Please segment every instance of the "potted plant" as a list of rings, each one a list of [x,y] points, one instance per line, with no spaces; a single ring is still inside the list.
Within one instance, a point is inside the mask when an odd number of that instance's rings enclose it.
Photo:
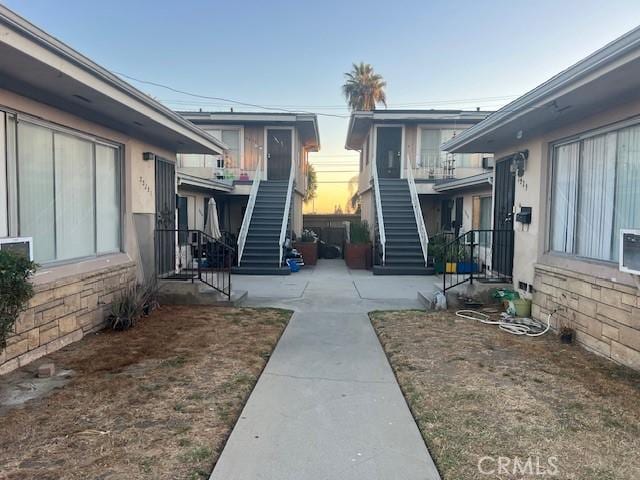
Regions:
[[[308,229],[303,229],[300,239],[294,242],[294,248],[302,255],[305,265],[316,265],[318,258],[318,237],[316,233]]]
[[[354,269],[365,269],[371,267],[371,261],[372,251],[369,227],[367,221],[361,222],[351,222],[350,227],[350,233],[349,240],[345,246],[345,260],[348,267]]]

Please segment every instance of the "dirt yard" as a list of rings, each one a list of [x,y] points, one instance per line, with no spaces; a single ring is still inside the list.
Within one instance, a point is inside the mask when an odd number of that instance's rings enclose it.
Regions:
[[[153,479],[194,479],[207,478],[251,390],[291,315],[289,311],[269,309],[191,307],[163,307],[127,332],[102,331],[47,357],[60,369],[71,369],[65,385],[51,391],[49,395],[26,402],[19,408],[0,410],[0,479],[91,479],[112,480]],[[44,361],[40,359],[28,371],[16,372],[0,378],[0,389],[11,388],[11,380],[27,377],[36,384],[31,371]]]
[[[521,479],[634,480],[640,478],[640,375],[587,352],[579,347],[562,345],[553,334],[538,338],[521,338],[502,332],[496,327],[458,318],[452,313],[403,312],[373,312],[371,318],[427,444],[444,480]]]

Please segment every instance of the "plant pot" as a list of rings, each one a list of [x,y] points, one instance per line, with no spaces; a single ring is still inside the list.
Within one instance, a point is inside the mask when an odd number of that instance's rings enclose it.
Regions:
[[[318,242],[305,242],[295,241],[294,244],[294,248],[302,255],[305,265],[316,265],[318,258]]]
[[[476,273],[480,270],[479,269],[477,264],[473,262],[457,262],[456,269],[456,273],[465,274]]]
[[[368,269],[371,265],[372,248],[371,244],[357,244],[347,243],[345,246],[345,261],[348,267],[352,269]]]

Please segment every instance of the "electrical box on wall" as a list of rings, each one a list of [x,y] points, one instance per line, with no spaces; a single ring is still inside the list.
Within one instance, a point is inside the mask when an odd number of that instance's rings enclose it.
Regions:
[[[516,215],[516,222],[524,224],[530,224],[532,219],[532,207],[521,207],[519,212]]]
[[[620,231],[619,266],[620,271],[637,275],[640,275],[640,230],[622,229]]]

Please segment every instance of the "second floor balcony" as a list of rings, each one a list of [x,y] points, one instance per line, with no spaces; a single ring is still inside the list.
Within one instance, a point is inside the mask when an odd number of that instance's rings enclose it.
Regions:
[[[422,180],[432,180],[434,181],[468,177],[482,173],[493,168],[493,156],[490,154],[452,154],[445,152],[422,152],[414,158],[408,158],[408,165],[412,168],[414,178]]]

